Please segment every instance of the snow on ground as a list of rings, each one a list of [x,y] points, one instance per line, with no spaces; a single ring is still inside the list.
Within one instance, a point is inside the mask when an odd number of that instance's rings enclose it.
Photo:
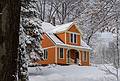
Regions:
[[[100,69],[100,67],[90,66],[80,66],[76,65],[64,66],[56,65],[58,66],[53,66],[39,67],[33,68],[35,67],[29,67],[29,75],[30,81],[107,81],[103,79],[105,79],[105,77],[111,77],[110,75],[108,76],[105,72]]]

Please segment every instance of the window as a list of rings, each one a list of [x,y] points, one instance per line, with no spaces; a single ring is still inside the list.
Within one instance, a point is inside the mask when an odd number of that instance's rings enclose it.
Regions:
[[[85,51],[83,51],[83,61],[86,61],[87,59],[87,52]]]
[[[76,34],[74,34],[74,43],[76,43]]]
[[[71,34],[71,41],[73,44],[73,34]]]
[[[44,51],[43,57],[44,59],[48,59],[48,50],[46,48]]]
[[[59,58],[64,58],[64,49],[63,48],[59,48]]]
[[[70,41],[72,43],[76,43],[77,41],[76,42],[77,37],[75,33],[71,33],[70,38],[71,38]]]

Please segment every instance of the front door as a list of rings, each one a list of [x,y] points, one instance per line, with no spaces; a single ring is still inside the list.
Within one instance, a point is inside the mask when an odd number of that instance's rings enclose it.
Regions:
[[[72,50],[68,50],[67,57],[67,64],[79,64],[79,52],[77,50],[71,49]]]

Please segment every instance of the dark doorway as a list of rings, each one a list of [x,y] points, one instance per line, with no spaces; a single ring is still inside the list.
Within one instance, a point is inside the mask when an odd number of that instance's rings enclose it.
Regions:
[[[70,49],[69,51],[68,49],[67,59],[67,63],[70,64],[79,64],[79,52],[78,51],[74,49]]]
[[[75,57],[74,61],[75,59],[74,63],[77,64],[79,63],[79,52],[77,50],[75,53]]]

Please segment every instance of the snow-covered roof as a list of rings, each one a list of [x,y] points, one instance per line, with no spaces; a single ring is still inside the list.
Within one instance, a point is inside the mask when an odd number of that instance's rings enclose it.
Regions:
[[[43,22],[42,25],[43,32],[52,33],[58,33],[63,32],[67,30],[74,24],[77,25],[73,22],[72,22],[60,25],[53,26],[52,24],[45,22]],[[78,32],[79,30],[82,35],[82,32],[81,31],[77,26],[78,30]]]
[[[69,23],[60,25],[56,25],[56,28],[51,31],[54,33],[61,32],[66,30],[74,23],[72,22]]]
[[[59,41],[59,37],[58,39],[54,34],[50,33],[47,33],[48,37],[55,43],[55,45],[67,47],[76,48],[80,48],[87,49],[91,49],[82,39],[81,41],[81,46],[72,45],[64,44],[60,39]]]
[[[54,27],[52,24],[45,22],[43,22],[42,25],[43,32],[49,32],[54,29],[55,29],[55,25]]]
[[[81,46],[85,47],[86,48],[91,49],[90,46],[88,46],[82,39],[81,41]]]
[[[80,49],[91,49],[91,48],[83,46],[79,46],[66,44],[58,44],[58,46],[62,46],[71,48],[75,49],[73,48]]]
[[[63,42],[58,39],[55,35],[51,33],[47,33],[47,34],[52,40],[55,44],[65,44]]]

